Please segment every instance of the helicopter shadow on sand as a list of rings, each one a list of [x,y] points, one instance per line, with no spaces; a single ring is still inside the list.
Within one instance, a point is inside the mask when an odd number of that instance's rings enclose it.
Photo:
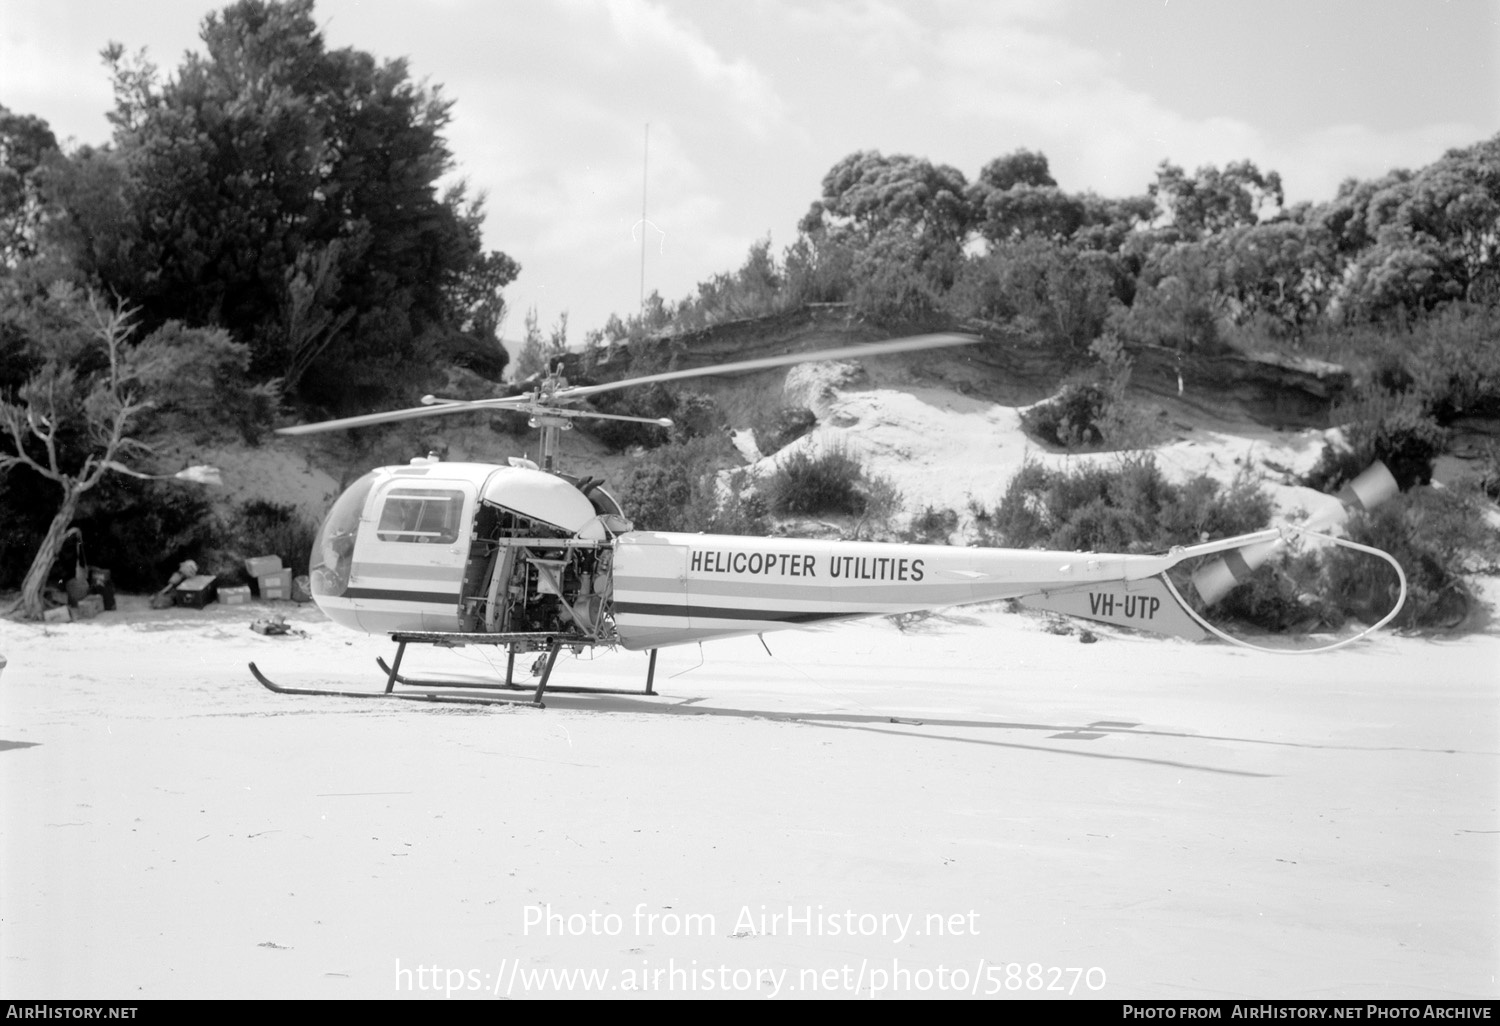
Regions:
[[[666,692],[655,696],[548,694],[547,709],[608,713],[632,713],[659,716],[695,717],[700,716],[769,721],[832,730],[847,730],[908,739],[965,744],[1099,760],[1127,762],[1237,777],[1274,778],[1279,774],[1221,767],[1199,762],[1081,748],[1075,745],[1133,737],[1222,743],[1308,750],[1363,752],[1381,751],[1426,752],[1447,754],[1448,750],[1390,746],[1363,746],[1197,733],[1191,731],[1148,728],[1134,721],[1100,719],[1081,724],[1042,723],[1000,719],[920,716],[838,711],[803,712],[703,704],[717,700],[707,695],[676,696]],[[1066,742],[1059,745],[931,732],[932,728],[955,730],[1003,731],[1038,736],[1037,741]]]
[[[1191,733],[1135,730],[1140,725],[1124,721],[1096,721],[1086,725],[1074,726],[993,719],[900,716],[887,714],[844,712],[793,712],[702,705],[707,696],[676,699],[665,694],[655,699],[618,696],[558,696],[549,696],[548,708],[640,713],[671,716],[705,716],[763,720],[830,730],[847,730],[899,738],[965,744],[1070,757],[1127,762],[1231,776],[1263,778],[1277,775],[1156,757],[1115,753],[988,737],[971,737],[950,733],[935,733],[923,728],[999,731],[1044,735],[1039,740],[1076,743],[1111,739],[1123,736],[1138,735],[1203,740],[1205,736]]]

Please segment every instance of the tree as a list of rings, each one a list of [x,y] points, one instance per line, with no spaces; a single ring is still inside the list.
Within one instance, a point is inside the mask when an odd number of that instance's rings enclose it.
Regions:
[[[516,380],[521,381],[527,380],[546,370],[546,344],[540,329],[537,312],[534,306],[527,310],[524,322],[524,336],[522,346],[515,362],[515,370]]]
[[[956,251],[934,254],[926,249],[921,240],[899,224],[890,224],[876,232],[854,251],[851,267],[852,286],[850,296],[855,312],[875,324],[894,329],[921,326],[934,319],[944,294],[956,276],[960,258]]]
[[[954,306],[963,314],[998,321],[1013,321],[1049,346],[1081,352],[1100,334],[1111,307],[1116,271],[1113,257],[1097,252],[1081,250],[1064,242],[1032,236],[996,244],[988,254],[969,259],[955,288]]]
[[[22,584],[21,609],[28,618],[40,619],[44,610],[43,589],[76,514],[80,499],[110,472],[132,472],[122,461],[139,457],[148,450],[130,434],[151,404],[142,400],[133,385],[129,353],[125,344],[133,329],[134,311],[107,307],[94,296],[81,305],[78,297],[60,290],[53,299],[71,315],[91,318],[89,327],[105,358],[97,371],[81,372],[78,364],[101,354],[72,352],[75,339],[71,334],[40,334],[39,341],[52,347],[44,362],[12,399],[0,401],[0,429],[8,438],[8,451],[0,452],[0,475],[22,466],[55,483],[63,493]]]
[[[452,105],[438,92],[411,82],[404,60],[382,62],[355,49],[328,50],[314,20],[312,0],[243,0],[203,20],[204,54],[189,54],[175,76],[162,82],[149,62],[113,43],[104,53],[113,70],[115,146],[129,171],[128,203],[136,233],[129,259],[100,264],[102,283],[137,303],[148,328],[175,318],[191,325],[220,324],[252,346],[254,371],[263,379],[278,377],[307,399],[332,406],[348,404],[348,392],[378,393],[418,386],[437,356],[462,345],[459,335],[496,349],[504,305],[498,291],[519,271],[512,259],[481,247],[482,197],[470,200],[461,184],[439,194],[437,183],[453,165],[443,137]]]
[[[989,241],[996,243],[1032,236],[1048,239],[1068,240],[1085,224],[1086,210],[1083,200],[1056,187],[1018,184],[1002,190],[977,187],[970,191],[980,217],[979,231]]]
[[[1390,231],[1382,233],[1380,241],[1361,252],[1348,269],[1340,298],[1340,310],[1354,320],[1407,322],[1414,316],[1434,308],[1443,303],[1463,298],[1464,290],[1449,255],[1431,237],[1411,232]]]
[[[885,230],[896,229],[910,233],[924,253],[930,254],[942,248],[960,248],[973,220],[965,196],[967,184],[962,173],[954,168],[907,155],[884,156],[877,151],[859,151],[841,160],[823,177],[821,200],[815,201],[798,227],[810,235],[821,229],[833,233],[851,233],[865,241]]]
[[[1043,153],[1019,149],[1012,153],[993,160],[981,170],[977,184],[991,191],[1006,191],[1021,185],[1037,188],[1055,188],[1057,183],[1050,173],[1048,161]]]
[[[711,279],[698,283],[698,295],[687,302],[679,323],[686,327],[699,326],[771,313],[780,308],[784,278],[770,252],[771,239],[767,236],[751,245],[744,264],[735,272],[715,274]]]
[[[859,311],[891,326],[920,322],[932,313],[937,297],[950,288],[962,263],[962,249],[972,225],[966,180],[959,170],[907,155],[884,156],[877,151],[859,151],[838,162],[822,180],[822,197],[813,203],[798,227],[810,244],[797,259],[788,258],[788,274],[798,282],[798,292],[833,292],[828,283],[802,277],[805,255],[849,253],[849,293]],[[831,270],[842,262],[833,258],[827,265]]]
[[[1083,206],[1082,224],[1069,240],[1081,248],[1116,254],[1128,251],[1131,240],[1138,237],[1139,230],[1149,224],[1155,212],[1155,200],[1147,194],[1116,198],[1099,196],[1089,191],[1079,197]]]
[[[1243,323],[1257,317],[1268,319],[1272,334],[1298,336],[1323,315],[1338,280],[1338,266],[1331,237],[1326,228],[1290,217],[1252,226],[1237,226],[1194,245],[1205,248],[1205,260],[1215,268],[1215,288],[1228,302],[1234,322]]]
[[[1178,243],[1174,245],[1158,245],[1152,252],[1129,308],[1115,308],[1110,325],[1128,343],[1158,345],[1191,352],[1212,353],[1220,348],[1219,320],[1225,312],[1226,300],[1221,290],[1221,269],[1205,245],[1196,243]]]
[[[1130,232],[1149,222],[1155,211],[1155,201],[1146,196],[1107,200],[1092,193],[1069,194],[1057,186],[1044,155],[1022,149],[987,164],[967,193],[975,225],[982,236],[992,244],[1032,237],[1071,241],[1082,248],[1114,253],[1120,250]]]
[[[14,268],[21,260],[34,256],[37,250],[37,236],[42,227],[44,203],[39,182],[39,174],[48,158],[57,152],[56,139],[45,121],[30,115],[17,115],[0,104],[0,268]]]
[[[130,168],[118,149],[85,146],[65,156],[57,155],[47,163],[39,180],[48,212],[40,234],[41,246],[33,258],[51,278],[68,277],[81,284],[97,285],[102,282],[130,282],[139,271],[134,267],[140,234],[133,202],[134,187]]]
[[[1201,167],[1191,178],[1179,167],[1165,160],[1158,168],[1157,181],[1148,188],[1177,239],[1194,240],[1236,226],[1257,224],[1262,206],[1271,201],[1278,209],[1283,205],[1284,195],[1279,174],[1273,171],[1262,173],[1253,162],[1246,160],[1229,164],[1221,171],[1212,165]]]
[[[1354,318],[1405,318],[1453,300],[1492,301],[1500,297],[1500,135],[1470,147],[1448,151],[1442,158],[1417,172],[1396,171],[1371,182],[1346,181],[1335,200],[1317,213],[1334,238],[1347,266],[1346,285],[1340,297],[1341,308]]]
[[[549,369],[553,366],[554,361],[566,354],[568,349],[567,338],[568,312],[562,311],[549,334],[544,352],[544,362]]]

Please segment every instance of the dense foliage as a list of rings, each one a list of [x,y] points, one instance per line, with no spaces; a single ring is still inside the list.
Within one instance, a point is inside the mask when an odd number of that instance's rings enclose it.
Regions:
[[[508,359],[495,334],[505,309],[500,291],[520,270],[512,259],[481,247],[482,203],[459,186],[438,189],[453,162],[443,138],[451,105],[438,91],[412,81],[403,60],[382,61],[355,49],[326,48],[310,0],[242,0],[203,20],[201,53],[189,53],[173,74],[163,77],[145,55],[112,43],[104,52],[114,86],[112,143],[61,154],[43,123],[33,118],[0,112],[4,169],[0,173],[0,251],[12,276],[63,277],[118,297],[139,311],[146,333],[174,320],[190,328],[218,328],[249,351],[247,371],[257,383],[276,381],[285,396],[342,411],[410,397],[441,364],[457,364],[497,379]]]
[[[0,107],[0,523],[0,587],[15,585],[24,569],[26,612],[37,616],[54,557],[84,529],[94,558],[110,557],[122,586],[158,583],[185,552],[234,564],[230,551],[248,513],[213,524],[203,500],[174,485],[116,479],[160,476],[149,455],[154,436],[209,438],[228,426],[253,443],[284,401],[345,413],[410,401],[433,384],[464,374],[498,380],[509,359],[497,335],[506,307],[500,290],[519,273],[513,259],[481,246],[483,203],[460,186],[439,187],[454,163],[443,137],[451,102],[410,77],[404,62],[326,46],[310,0],[239,0],[201,23],[202,48],[165,76],[146,57],[113,42],[103,50],[114,89],[111,143],[62,151],[45,121]]]
[[[1042,548],[1102,552],[1158,552],[1178,545],[1247,533],[1267,526],[1272,508],[1271,499],[1247,478],[1238,479],[1227,491],[1208,475],[1199,475],[1179,485],[1167,479],[1151,454],[1120,456],[1115,463],[1088,463],[1055,471],[1029,459],[1010,481],[996,509],[973,508],[986,543],[1016,548]]]
[[[741,472],[728,474],[721,485],[720,475],[738,462],[722,433],[672,441],[649,451],[636,463],[622,487],[621,500],[637,529],[763,535],[768,532],[767,505],[748,488]]]
[[[828,514],[858,516],[866,512],[869,504],[869,494],[862,465],[844,449],[831,448],[815,455],[804,448],[794,451],[780,463],[771,480],[769,490],[773,496],[772,507],[776,513],[793,516]]]
[[[1394,349],[1412,354],[1412,367],[1473,382],[1467,407],[1500,408],[1497,333],[1470,330],[1462,345],[1434,345],[1432,334],[1455,336],[1457,320],[1493,325],[1500,280],[1500,136],[1446,153],[1418,172],[1399,170],[1372,181],[1349,180],[1327,203],[1285,206],[1281,177],[1246,160],[1189,172],[1167,160],[1138,195],[1116,198],[1067,191],[1053,178],[1045,155],[1022,149],[989,162],[972,183],[957,169],[912,156],[860,151],[834,164],[800,225],[800,235],[776,260],[760,240],[737,272],[717,275],[675,306],[655,295],[642,316],[612,321],[595,344],[642,338],[669,324],[684,328],[782,311],[807,303],[844,303],[863,320],[895,329],[979,322],[1018,330],[1033,342],[1084,357],[1092,341],[1111,332],[1129,346],[1162,346],[1189,351],[1289,349],[1338,359],[1368,374]],[[1475,361],[1491,369],[1487,376],[1466,373]]]

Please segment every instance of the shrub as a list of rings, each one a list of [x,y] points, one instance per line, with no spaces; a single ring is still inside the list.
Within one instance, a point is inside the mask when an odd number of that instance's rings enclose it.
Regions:
[[[1031,237],[993,243],[988,254],[970,256],[961,262],[952,286],[943,297],[943,306],[957,319],[974,318],[1015,325],[1037,342],[1053,349],[1080,353],[1104,330],[1119,270],[1113,258],[1051,239]]]
[[[1056,397],[1028,408],[1020,414],[1021,425],[1028,434],[1058,448],[1073,450],[1101,447],[1105,441],[1102,426],[1111,399],[1107,389],[1099,383],[1075,382],[1064,387]]]
[[[1123,456],[1112,465],[1097,463],[1053,471],[1029,459],[1011,480],[995,512],[974,508],[981,533],[1009,547],[1122,552],[1164,551],[1172,546],[1259,530],[1270,520],[1271,499],[1245,475],[1237,478],[1227,491],[1205,474],[1177,486],[1164,477],[1152,455]]]
[[[677,410],[677,399],[674,394],[660,384],[602,393],[591,398],[592,404],[600,412],[620,415],[653,418],[673,417]],[[668,430],[660,426],[637,422],[599,419],[579,421],[587,431],[615,452],[638,446],[649,449],[665,444],[669,438]]]
[[[1493,568],[1500,555],[1500,534],[1483,516],[1484,501],[1478,490],[1420,488],[1349,520],[1346,532],[1350,540],[1388,552],[1401,566],[1408,583],[1408,598],[1393,623],[1406,628],[1452,628],[1465,621],[1473,600],[1464,582],[1464,573]],[[1370,625],[1390,613],[1398,593],[1398,578],[1386,560],[1350,548],[1329,546],[1317,549],[1295,549],[1267,562],[1219,603],[1213,613],[1276,632],[1337,628],[1350,618]],[[1173,579],[1185,579],[1194,568],[1185,566]]]
[[[1284,553],[1264,563],[1246,580],[1228,593],[1208,618],[1241,622],[1272,633],[1304,633],[1314,630],[1341,626],[1345,617],[1337,602],[1325,594],[1326,585],[1323,579],[1323,560],[1317,552]],[[1183,586],[1191,568],[1185,567],[1173,576],[1183,595],[1203,613],[1208,614],[1193,591]]]
[[[239,506],[229,528],[228,546],[235,550],[229,557],[237,567],[246,558],[269,555],[279,555],[284,567],[291,568],[295,576],[307,574],[310,555],[317,536],[317,526],[293,505],[253,500]]]
[[[785,276],[770,252],[770,240],[768,236],[752,244],[744,264],[733,274],[720,273],[706,281],[699,282],[697,296],[683,301],[674,320],[678,327],[688,328],[778,313],[787,307]]]
[[[76,520],[90,564],[111,570],[115,586],[123,591],[152,592],[163,586],[182,560],[195,559],[205,572],[212,572],[211,555],[221,536],[221,529],[207,498],[201,492],[173,482],[147,482],[115,475],[104,479],[89,497],[83,514]]]
[[[1500,533],[1483,517],[1483,501],[1476,492],[1451,489],[1419,488],[1370,512],[1352,517],[1348,525],[1349,539],[1387,552],[1399,562],[1407,579],[1408,597],[1394,623],[1402,627],[1455,627],[1465,619],[1472,601],[1462,575],[1480,568],[1491,568],[1500,554]],[[1369,624],[1390,610],[1398,592],[1395,574],[1383,560],[1340,547],[1328,554],[1327,588],[1347,614]]]
[[[785,302],[789,305],[846,301],[853,289],[855,252],[852,248],[828,237],[824,232],[815,236],[803,235],[785,251]]]
[[[717,403],[710,397],[702,393],[686,392],[676,397],[675,408],[671,416],[674,421],[673,436],[680,441],[724,431],[726,420]]]
[[[720,533],[764,535],[767,531],[765,502],[745,489],[743,473],[735,476],[726,492],[719,487],[718,471],[732,463],[730,448],[724,436],[716,434],[669,443],[651,451],[636,464],[622,485],[621,498],[625,513],[639,529],[665,531],[706,531]]]
[[[804,450],[796,451],[778,467],[767,484],[771,507],[777,514],[790,515],[836,514],[859,516],[866,512],[868,496],[864,486],[864,472],[858,461],[842,448],[830,448],[815,456]]]
[[[927,544],[949,544],[951,536],[958,526],[958,513],[951,509],[938,509],[929,505],[923,507],[902,534],[902,539],[909,542]]]
[[[854,313],[872,324],[893,329],[944,323],[948,316],[942,312],[944,294],[951,279],[950,256],[940,247],[935,251],[903,226],[890,226],[879,231],[853,256],[853,285],[850,297]]]
[[[1166,481],[1150,455],[1123,458],[1114,466],[1097,464],[1054,472],[1029,459],[1012,479],[995,511],[970,504],[982,542],[1022,548],[1125,552],[1152,551],[1260,530],[1269,522],[1272,505],[1268,496],[1244,474],[1226,489],[1204,474],[1179,485]],[[1350,540],[1388,552],[1401,564],[1408,581],[1408,599],[1395,623],[1406,627],[1452,627],[1465,620],[1472,602],[1462,576],[1500,562],[1500,532],[1486,519],[1484,494],[1477,488],[1419,488],[1347,523]],[[1371,624],[1388,613],[1397,593],[1396,575],[1382,559],[1341,546],[1314,550],[1294,549],[1265,563],[1220,602],[1213,613],[1277,633],[1337,627],[1350,617]],[[1182,565],[1173,578],[1184,582],[1195,567]]]
[[[1415,389],[1431,414],[1443,425],[1465,415],[1500,416],[1500,331],[1496,330],[1496,308],[1475,305],[1454,304],[1415,324],[1405,364]]]
[[[1493,416],[1500,412],[1500,334],[1494,330],[1495,310],[1479,304],[1453,303],[1415,319],[1408,328],[1357,322],[1325,325],[1308,333],[1301,348],[1303,353],[1351,367],[1372,390],[1415,393],[1425,409],[1442,425],[1465,415]]]
[[[1345,423],[1346,448],[1326,446],[1317,464],[1302,480],[1303,485],[1332,493],[1377,460],[1384,462],[1402,489],[1430,483],[1434,459],[1444,450],[1448,434],[1427,411],[1424,403],[1415,392],[1392,393],[1380,390],[1368,390],[1351,402],[1336,407],[1333,412],[1334,421]]]
[[[1057,396],[1024,411],[1021,415],[1022,426],[1028,433],[1054,446],[1072,451],[1106,448],[1120,449],[1149,447],[1156,433],[1154,426],[1143,410],[1125,397],[1132,371],[1132,362],[1121,339],[1111,332],[1095,339],[1089,346],[1097,361],[1095,366],[1064,386]]]
[[[861,485],[865,497],[864,510],[859,523],[855,525],[852,540],[858,540],[863,536],[868,540],[888,540],[891,519],[902,507],[903,499],[894,483],[887,478],[865,474]]]
[[[1142,273],[1130,306],[1117,305],[1111,309],[1108,321],[1111,327],[1130,343],[1162,346],[1187,352],[1216,353],[1225,349],[1220,329],[1221,318],[1226,311],[1226,297],[1218,286],[1211,256],[1201,243],[1154,248]]]

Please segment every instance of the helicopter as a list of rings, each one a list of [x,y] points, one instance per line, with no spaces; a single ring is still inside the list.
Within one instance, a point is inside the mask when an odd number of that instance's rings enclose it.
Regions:
[[[577,417],[672,425],[671,420],[602,413],[576,405],[605,391],[691,378],[973,344],[981,338],[967,334],[934,334],[645,375],[602,384],[570,385],[557,362],[520,395],[471,401],[424,396],[421,406],[282,428],[277,433],[296,436],[415,419],[488,411],[521,411],[541,434],[541,463],[513,456],[504,464],[445,461],[430,455],[363,474],[337,498],[317,533],[310,561],[310,597],[332,622],[354,630],[387,635],[398,645],[392,663],[376,660],[386,679],[382,692],[300,688],[277,684],[250,663],[255,679],[274,692],[491,704],[522,700],[395,690],[395,686],[532,691],[528,704],[541,707],[559,652],[602,646],[650,653],[644,690],[552,685],[550,691],[653,695],[659,648],[834,622],[1012,599],[1028,607],[1195,641],[1212,637],[1273,652],[1294,651],[1252,645],[1215,627],[1186,599],[1168,571],[1194,561],[1191,584],[1203,606],[1211,607],[1296,536],[1312,536],[1384,559],[1396,569],[1400,594],[1389,615],[1358,634],[1310,651],[1324,651],[1356,641],[1392,620],[1405,601],[1406,578],[1391,555],[1330,533],[1351,510],[1372,508],[1398,490],[1390,473],[1378,462],[1344,488],[1339,508],[1305,522],[1173,549],[1165,554],[1116,554],[667,532],[637,530],[601,479],[570,476],[556,468],[559,439]],[[400,672],[410,644],[504,646],[508,655],[504,681],[482,682],[412,678]],[[515,682],[516,656],[536,652],[535,686]]]

